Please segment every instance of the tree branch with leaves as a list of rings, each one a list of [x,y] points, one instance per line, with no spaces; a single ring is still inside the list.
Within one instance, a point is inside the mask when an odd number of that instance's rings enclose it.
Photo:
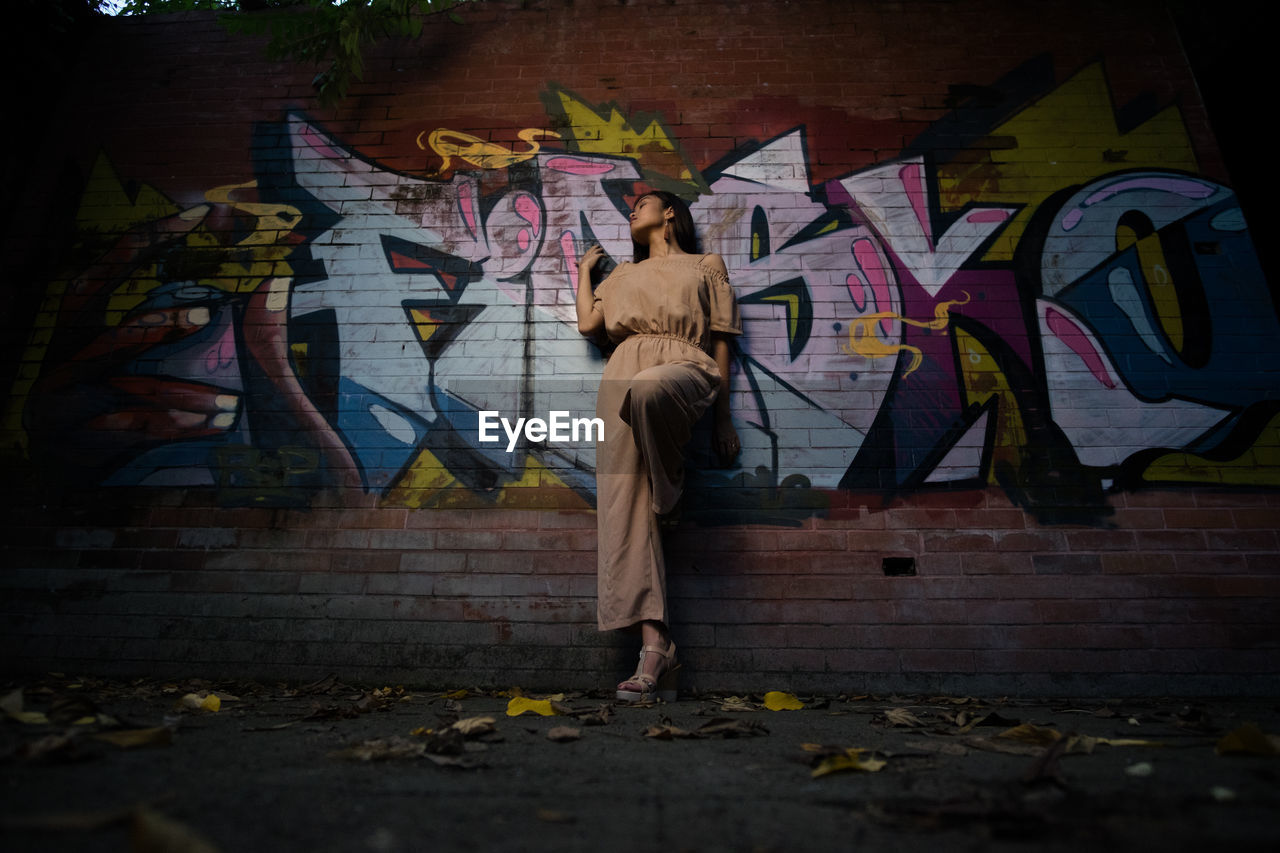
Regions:
[[[363,51],[365,46],[380,39],[397,36],[415,38],[421,34],[424,16],[443,13],[454,23],[462,22],[453,10],[470,0],[128,0],[119,13],[133,15],[198,10],[224,11],[219,20],[230,31],[236,34],[267,37],[266,55],[269,59],[328,64],[313,80],[321,105],[332,106],[345,97],[352,81],[363,79]]]

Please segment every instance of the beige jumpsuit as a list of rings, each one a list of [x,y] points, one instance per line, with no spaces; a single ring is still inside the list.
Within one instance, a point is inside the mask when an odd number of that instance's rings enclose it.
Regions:
[[[664,562],[657,515],[673,510],[684,486],[683,454],[694,424],[716,398],[720,380],[717,364],[709,354],[712,332],[741,335],[741,322],[731,286],[725,274],[708,268],[705,255],[678,255],[622,264],[595,290],[595,306],[604,317],[606,332],[618,345],[606,364],[598,394],[596,415],[604,421],[604,439],[597,442],[598,624],[601,631],[627,627],[644,620],[667,621]]]

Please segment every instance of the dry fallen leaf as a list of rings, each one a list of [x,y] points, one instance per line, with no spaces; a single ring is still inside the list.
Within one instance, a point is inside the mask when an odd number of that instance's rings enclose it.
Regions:
[[[1037,756],[1043,752],[1044,747],[1039,745],[977,736],[971,736],[963,739],[962,743],[967,746],[976,749],[1007,754],[1029,756]]]
[[[612,705],[605,703],[596,708],[570,709],[566,711],[566,715],[574,717],[580,723],[588,726],[607,725],[613,714]]]
[[[686,738],[697,737],[698,735],[670,724],[652,725],[643,731],[643,736],[658,740],[671,740],[677,738]]]
[[[134,812],[131,839],[133,852],[138,853],[209,853],[218,853],[219,848],[189,826],[146,808],[139,808]]]
[[[173,740],[173,730],[166,726],[139,729],[121,730],[95,733],[90,737],[127,749],[154,746],[168,746]]]
[[[83,740],[74,732],[47,735],[34,741],[23,744],[12,753],[12,758],[23,761],[51,761],[70,762],[84,760],[95,757],[94,752],[86,749]]]
[[[1061,733],[1055,730],[1030,724],[1021,724],[1000,732],[994,736],[996,738],[1046,746],[1056,742],[1062,738]]]
[[[1160,747],[1165,745],[1161,742],[1142,739],[1114,738],[1102,738],[1072,733],[1064,735],[1056,730],[1031,724],[1022,724],[996,734],[990,741],[980,738],[971,738],[966,741],[969,745],[984,749],[1023,754],[1033,754],[1028,752],[1000,747],[1001,742],[1011,742],[1032,747],[1050,747],[1061,742],[1065,743],[1062,754],[1091,754],[1099,744],[1114,747],[1135,746]]]
[[[765,708],[772,711],[791,710],[802,710],[806,706],[794,694],[777,691],[770,691],[765,694],[763,703]]]
[[[0,701],[0,709],[10,718],[22,723],[30,725],[46,725],[50,722],[47,716],[42,712],[28,711],[23,709],[24,704],[23,689],[18,688],[5,695]]]
[[[387,738],[369,739],[340,750],[330,753],[330,757],[342,758],[367,762],[377,760],[413,758],[423,757],[428,750],[424,743],[416,743],[397,736]]]
[[[731,738],[743,736],[748,737],[767,735],[769,730],[762,725],[751,720],[719,718],[713,718],[698,728],[694,733],[697,737],[716,737]]]
[[[909,711],[903,708],[886,709],[883,714],[886,721],[895,726],[916,727],[923,726],[922,721]]]
[[[1034,785],[1047,783],[1059,786],[1065,786],[1065,781],[1063,777],[1059,763],[1059,759],[1066,754],[1073,744],[1072,738],[1066,738],[1058,741],[1046,747],[1033,761],[1021,776],[1020,781],[1025,785]]]
[[[538,820],[551,823],[573,823],[576,819],[574,816],[566,812],[551,809],[539,808],[536,812],[536,816]]]
[[[913,749],[953,756],[964,756],[969,753],[969,749],[958,743],[941,740],[909,740],[904,742],[904,746]]]
[[[885,767],[887,762],[873,757],[871,750],[859,748],[848,748],[836,754],[829,755],[821,760],[811,773],[811,777],[816,779],[834,773],[848,771],[877,772]]]
[[[470,769],[482,766],[476,759],[464,756],[449,755],[426,753],[423,757],[435,764],[439,766],[450,767],[456,767]]]
[[[456,721],[449,727],[467,737],[473,737],[496,731],[495,718],[487,716],[475,716]]]
[[[995,726],[1006,727],[1010,727],[1017,726],[1021,721],[1014,719],[1005,718],[995,712],[991,712],[984,715],[971,717],[966,723],[960,726],[960,733],[966,733],[977,727],[991,727]]]
[[[1244,723],[1221,738],[1216,745],[1216,754],[1221,755],[1240,755],[1271,756],[1280,753],[1280,738],[1265,734],[1255,723]]]
[[[24,703],[23,692],[23,688],[17,688],[0,699],[0,711],[4,711],[7,714],[13,714],[22,712]]]
[[[557,743],[574,741],[581,738],[581,729],[567,726],[557,726],[550,729],[547,733],[547,739]]]

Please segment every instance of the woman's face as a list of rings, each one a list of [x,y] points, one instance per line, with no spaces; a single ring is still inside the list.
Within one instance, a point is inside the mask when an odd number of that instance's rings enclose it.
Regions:
[[[633,240],[644,243],[643,236],[651,229],[664,227],[668,216],[669,208],[664,208],[662,201],[658,196],[646,195],[637,200],[630,215],[630,227]]]

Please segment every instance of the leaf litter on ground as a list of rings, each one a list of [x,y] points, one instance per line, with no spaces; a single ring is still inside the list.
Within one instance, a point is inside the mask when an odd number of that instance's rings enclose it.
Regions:
[[[812,767],[811,778],[820,778],[834,773],[850,771],[869,772],[878,772],[888,765],[886,761],[875,757],[875,751],[867,748],[852,747],[848,748],[806,743],[801,746],[804,751],[811,754],[810,763]]]
[[[1229,732],[1217,741],[1214,749],[1218,755],[1274,756],[1280,753],[1280,736],[1265,734],[1255,723],[1247,722]]]
[[[724,718],[713,718],[692,731],[673,725],[669,719],[664,718],[660,724],[650,726],[643,731],[644,737],[659,740],[750,737],[768,735],[768,730],[765,726],[750,720]]]
[[[390,737],[367,739],[330,753],[329,757],[365,762],[408,759],[425,759],[441,766],[472,768],[481,766],[480,761],[466,754],[487,748],[485,743],[501,740],[493,717],[475,716],[456,721],[440,729],[417,728],[411,732],[412,739],[396,735]]]

